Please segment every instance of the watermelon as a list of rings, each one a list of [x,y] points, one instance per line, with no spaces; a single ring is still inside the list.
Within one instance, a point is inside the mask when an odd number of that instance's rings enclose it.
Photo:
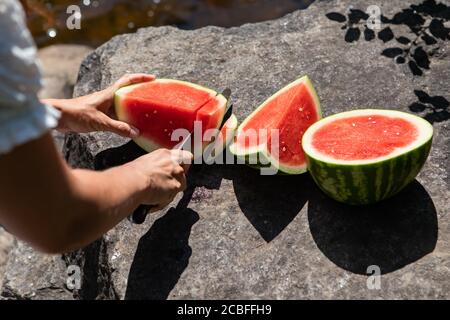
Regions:
[[[301,145],[302,137],[306,129],[322,117],[319,99],[313,86],[308,77],[304,76],[280,90],[268,99],[251,114],[238,128],[235,140],[230,147],[231,152],[251,166],[271,166],[282,173],[293,174],[300,174],[305,172],[307,168],[306,160]]]
[[[136,84],[121,88],[115,94],[115,109],[119,120],[129,123],[139,129],[141,135],[134,141],[148,152],[163,148],[173,149],[181,140],[173,136],[175,130],[184,129],[188,133],[193,132],[195,122],[201,126],[201,137],[194,137],[195,142],[199,138],[204,149],[208,144],[202,140],[204,133],[210,129],[218,129],[222,122],[226,110],[227,100],[224,96],[215,91],[192,83],[169,79],[158,79],[151,82]]]
[[[236,116],[233,113],[228,120],[227,119],[217,136],[213,137],[213,142],[208,145],[205,149],[204,153],[204,157],[205,163],[210,164],[216,163],[223,164],[223,159],[220,158],[224,151],[229,145],[233,140],[236,130],[238,126],[238,121]],[[206,133],[205,138],[206,140],[210,140],[210,137],[208,137],[208,133]]]
[[[431,148],[433,133],[433,127],[424,119],[404,112],[388,110],[372,110],[368,109],[345,112],[328,117],[311,126],[304,135],[302,142],[308,165],[308,169],[317,185],[329,196],[337,201],[353,205],[363,205],[375,203],[393,196],[399,192],[415,178],[424,164]]]

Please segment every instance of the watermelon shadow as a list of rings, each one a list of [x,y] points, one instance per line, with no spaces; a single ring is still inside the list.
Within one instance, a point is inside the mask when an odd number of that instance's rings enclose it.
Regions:
[[[94,159],[94,166],[95,170],[103,170],[124,164],[134,160],[141,156],[145,155],[147,153],[135,143],[133,141],[129,141],[129,142],[121,146],[107,149],[97,154]]]
[[[433,251],[437,242],[438,230],[438,224],[436,210],[432,200],[420,182],[414,181],[400,193],[392,198],[375,205],[360,207],[350,206],[336,202],[326,196],[316,188],[317,192],[311,197],[308,206],[308,217],[311,234],[318,247],[326,257],[338,266],[354,273],[368,275],[367,268],[373,265],[378,266],[383,274],[390,273],[418,260]]]
[[[276,175],[268,176],[261,175],[259,170],[256,170],[243,165],[228,166],[229,168],[225,177],[232,180],[236,198],[241,210],[249,221],[259,233],[266,242],[270,242],[284,230],[294,219],[302,209],[308,200],[309,194],[313,184],[312,180],[308,174],[298,175],[294,176],[290,175]]]

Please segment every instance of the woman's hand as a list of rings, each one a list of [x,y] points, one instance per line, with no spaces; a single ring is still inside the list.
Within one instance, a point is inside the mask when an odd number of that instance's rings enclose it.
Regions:
[[[53,106],[61,111],[62,115],[57,129],[64,132],[76,132],[83,133],[97,131],[109,131],[125,137],[136,138],[139,134],[138,129],[124,122],[115,119],[115,113],[112,107],[113,105],[114,93],[120,88],[132,84],[151,81],[155,79],[155,75],[139,74],[129,74],[122,77],[112,85],[104,90],[80,97],[71,99],[43,99],[42,102]]]
[[[158,211],[170,204],[178,193],[186,190],[186,175],[191,163],[193,159],[192,153],[180,150],[175,150],[159,149],[147,155],[143,156],[128,164],[133,170],[142,175],[145,182],[143,186],[141,203],[156,206],[152,211]]]

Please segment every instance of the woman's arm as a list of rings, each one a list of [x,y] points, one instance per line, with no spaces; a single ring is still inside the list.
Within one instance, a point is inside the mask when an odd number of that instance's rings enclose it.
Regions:
[[[48,131],[56,125],[58,115],[53,108],[46,108],[38,101],[37,94],[41,86],[39,66],[36,62],[36,48],[27,29],[22,8],[16,0],[1,0],[0,21],[0,208],[0,223],[17,236],[46,252],[64,252],[79,248],[95,240],[134,210],[141,203],[165,207],[185,185],[185,173],[188,168],[180,165],[185,160],[190,160],[191,154],[178,151],[161,150],[142,157],[126,165],[102,172],[94,172],[70,169],[58,153]],[[122,78],[112,86],[100,92],[71,100],[53,100],[48,104],[55,104],[62,112],[62,121],[59,125],[70,131],[108,130],[128,136],[136,135],[133,129],[125,123],[116,121],[106,115],[111,108],[114,91],[120,86],[132,83],[153,80],[153,75],[130,75]]]
[[[44,252],[53,253],[67,252],[82,247],[97,239],[127,216],[140,204],[157,205],[159,210],[169,204],[178,192],[184,190],[186,184],[185,175],[188,166],[179,164],[190,163],[192,156],[189,152],[160,150],[140,158],[125,165],[100,172],[70,169],[57,152],[50,133],[42,137],[18,147],[8,154],[0,156],[0,222],[11,232]]]

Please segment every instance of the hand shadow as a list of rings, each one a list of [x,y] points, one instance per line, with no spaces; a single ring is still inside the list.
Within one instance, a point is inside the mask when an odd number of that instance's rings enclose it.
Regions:
[[[326,257],[340,267],[354,273],[367,275],[367,268],[372,265],[378,266],[383,274],[395,271],[421,258],[434,250],[437,241],[438,229],[437,214],[432,200],[427,192],[419,182],[415,181],[404,190],[392,198],[375,205],[358,207],[350,206],[336,202],[329,198],[319,191],[310,199],[308,207],[308,216],[311,234],[318,247]]]
[[[126,300],[162,300],[166,299],[178,281],[181,275],[187,266],[192,252],[188,242],[192,227],[199,219],[198,214],[193,210],[186,208],[171,208],[166,214],[155,222],[147,233],[140,240],[130,270],[125,297]]]
[[[125,299],[150,299],[157,300],[166,299],[178,281],[181,275],[187,266],[192,252],[188,242],[192,226],[199,220],[199,215],[194,210],[187,208],[191,200],[195,202],[200,201],[212,195],[212,189],[219,189],[223,174],[220,166],[193,165],[189,171],[188,178],[188,186],[176,208],[172,208],[162,217],[155,222],[150,229],[140,240],[130,270]],[[105,150],[99,153],[94,160],[94,166],[96,170],[102,170],[129,162],[147,153],[132,141],[121,146]]]
[[[222,178],[220,166],[199,166],[191,166],[188,176],[188,186],[176,208],[172,208],[161,218],[154,223],[151,228],[140,240],[130,270],[125,298],[133,300],[138,299],[161,300],[166,299],[177,283],[182,273],[188,265],[192,250],[188,243],[192,226],[200,219],[198,213],[191,209],[187,208],[191,201],[200,201],[210,196],[211,189],[219,189]]]
[[[274,175],[276,176],[261,175],[261,172],[244,165],[229,166],[227,177],[232,180],[235,194],[241,210],[250,222],[266,242],[270,242],[284,230],[293,220],[305,205],[308,200],[309,194],[313,183],[309,175],[305,174],[301,175]]]

